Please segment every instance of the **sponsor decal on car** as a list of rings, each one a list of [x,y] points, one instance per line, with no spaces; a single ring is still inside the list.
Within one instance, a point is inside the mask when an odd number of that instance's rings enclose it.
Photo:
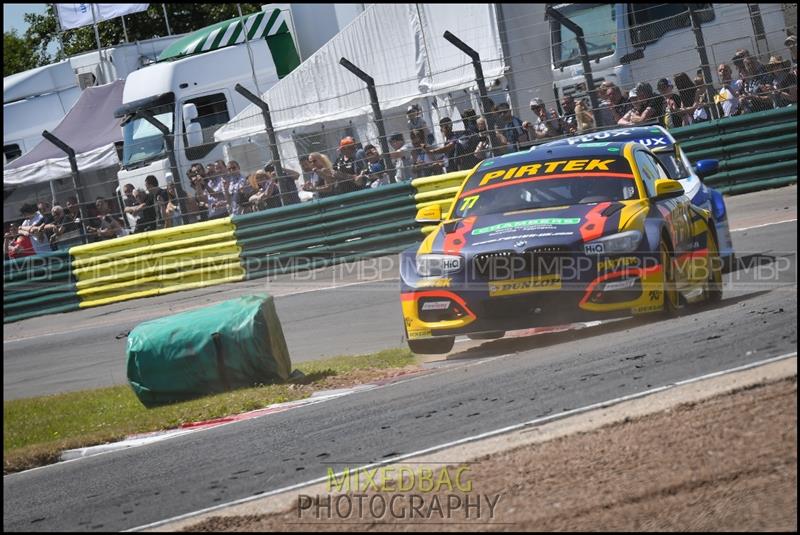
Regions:
[[[552,227],[558,225],[576,225],[580,223],[581,218],[543,218],[541,219],[534,219],[502,223],[486,227],[477,228],[472,230],[471,234],[476,235],[492,233],[498,233],[511,232],[519,230],[531,230],[544,227]]]
[[[410,340],[431,337],[431,330],[427,329],[417,329],[413,330],[408,330],[408,339]]]
[[[602,260],[598,264],[598,271],[608,271],[639,264],[639,259],[635,257],[622,257],[620,258],[611,258]]]
[[[606,171],[610,171],[610,165],[618,161],[614,159],[603,160],[599,159],[577,159],[575,160],[565,160],[553,161],[542,163],[536,163],[488,172],[483,177],[479,184],[480,187],[496,179],[508,180],[529,177],[546,174],[575,172]]]
[[[449,278],[443,278],[421,279],[416,283],[415,288],[446,288],[451,286],[452,279],[448,277]]]
[[[557,274],[553,274],[506,280],[489,282],[489,293],[490,297],[495,297],[520,294],[541,291],[557,290],[561,288],[561,276]]]

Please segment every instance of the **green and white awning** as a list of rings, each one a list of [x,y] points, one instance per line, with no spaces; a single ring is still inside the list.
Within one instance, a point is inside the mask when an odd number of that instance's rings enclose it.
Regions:
[[[196,54],[234,45],[245,41],[245,34],[242,30],[241,21],[238,17],[212,25],[196,31],[177,41],[159,55],[158,61]],[[261,12],[248,15],[243,17],[248,39],[253,40],[270,37],[279,34],[289,34],[289,28],[286,22],[286,15],[276,8],[271,13]]]

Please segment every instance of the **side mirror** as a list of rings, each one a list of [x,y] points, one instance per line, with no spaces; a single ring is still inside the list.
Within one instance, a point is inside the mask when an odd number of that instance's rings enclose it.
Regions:
[[[655,191],[657,199],[667,199],[682,196],[685,192],[683,186],[677,180],[667,179],[657,179],[655,182]]]
[[[695,165],[695,172],[702,182],[706,177],[718,172],[719,164],[717,160],[708,159],[704,160],[699,160]]]
[[[416,216],[416,221],[420,223],[440,223],[442,218],[441,207],[439,204],[433,204],[419,209]]]
[[[203,144],[202,126],[195,121],[198,117],[198,111],[196,105],[192,103],[187,103],[182,106],[183,117],[186,134],[186,142],[188,147],[194,147]]]

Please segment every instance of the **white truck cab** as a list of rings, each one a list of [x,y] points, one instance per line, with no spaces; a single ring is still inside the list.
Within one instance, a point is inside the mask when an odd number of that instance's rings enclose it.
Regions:
[[[185,192],[191,192],[186,172],[194,162],[205,163],[223,158],[222,144],[214,142],[214,132],[251,103],[233,88],[239,83],[256,95],[261,94],[300,63],[282,11],[276,9],[272,12],[261,12],[245,17],[253,63],[242,35],[240,20],[236,18],[193,32],[162,53],[158,62],[134,72],[127,77],[123,93],[123,104],[114,115],[124,118],[122,168],[118,175],[120,188],[128,183],[143,189],[145,177],[152,174],[158,179],[160,187],[166,185],[166,174],[172,172],[164,136],[158,129],[139,114],[143,110],[148,111],[167,128],[174,141],[174,153],[178,174],[173,180],[179,180]]]

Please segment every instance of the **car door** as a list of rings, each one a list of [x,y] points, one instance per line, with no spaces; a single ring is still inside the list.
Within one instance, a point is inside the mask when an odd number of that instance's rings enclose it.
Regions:
[[[655,190],[655,181],[659,179],[671,179],[666,170],[654,156],[643,150],[635,151],[635,158],[643,181],[649,197],[666,221],[668,230],[674,249],[676,264],[676,281],[681,285],[693,282],[693,271],[690,264],[686,259],[691,258],[695,243],[692,237],[692,225],[690,211],[690,200],[684,195],[667,199],[656,199]]]

